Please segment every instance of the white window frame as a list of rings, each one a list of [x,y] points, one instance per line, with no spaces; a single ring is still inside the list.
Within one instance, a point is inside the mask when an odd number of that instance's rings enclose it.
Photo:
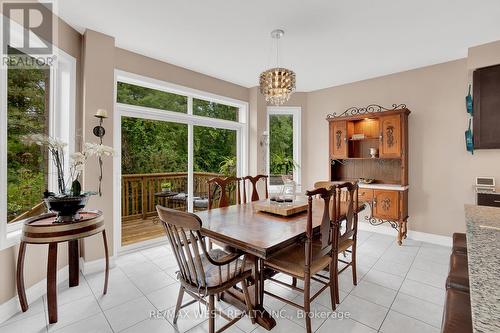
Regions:
[[[271,161],[270,156],[270,122],[269,120],[271,115],[291,115],[293,120],[293,160],[297,163],[298,167],[293,170],[293,178],[297,185],[297,193],[301,193],[301,122],[301,115],[302,111],[301,107],[292,107],[286,106],[284,107],[267,107],[267,115],[266,119],[267,123],[267,132],[269,136],[267,147],[266,170],[268,175],[270,175],[270,165]],[[273,192],[278,190],[281,186],[277,185],[269,185],[269,189]]]
[[[76,93],[76,59],[70,55],[53,45],[53,52],[56,56],[56,63],[51,67],[50,72],[49,123],[49,135],[58,138],[69,144],[66,150],[65,168],[69,168],[69,155],[75,151],[75,123]],[[2,61],[0,68],[0,249],[4,249],[19,243],[22,226],[21,222],[7,223],[7,188],[8,184],[7,177],[7,141],[8,119],[7,113],[8,79],[8,72]],[[53,164],[49,160],[49,182],[48,186],[50,190],[55,190],[57,181],[53,171]],[[0,24],[3,24],[4,16],[0,14],[1,20]],[[0,46],[4,45],[2,39]]]
[[[153,240],[125,246],[121,245],[121,123],[122,117],[131,117],[187,124],[188,128],[188,211],[193,211],[193,162],[194,158],[193,143],[193,126],[201,126],[224,129],[235,130],[237,134],[237,176],[246,175],[248,170],[248,103],[246,102],[198,90],[120,70],[115,70],[115,89],[114,96],[115,100],[114,127],[114,150],[115,150],[113,171],[114,175],[114,248],[115,256],[119,252],[123,253],[130,250],[150,245],[158,241]],[[126,83],[180,95],[187,97],[187,113],[183,113],[121,103],[117,103],[117,86],[118,82]],[[193,115],[193,98],[235,107],[239,108],[238,121],[232,121]]]

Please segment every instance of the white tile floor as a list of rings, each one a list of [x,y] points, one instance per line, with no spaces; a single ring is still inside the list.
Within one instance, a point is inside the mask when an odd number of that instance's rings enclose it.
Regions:
[[[350,268],[340,275],[341,303],[336,312],[331,312],[329,292],[325,290],[314,302],[312,309],[318,313],[312,321],[313,330],[320,333],[335,332],[399,332],[403,330],[407,333],[439,332],[445,295],[444,284],[447,273],[450,248],[408,240],[400,248],[394,241],[394,237],[360,231],[358,245],[358,285],[353,287]],[[179,286],[175,279],[176,263],[168,246],[160,246],[119,257],[115,268],[111,270],[109,292],[102,297],[103,273],[81,276],[80,286],[68,289],[66,281],[59,286],[58,298],[59,306],[59,323],[48,326],[45,297],[32,303],[27,313],[19,313],[0,325],[0,332],[28,333],[33,332],[128,332],[180,332],[199,333],[208,332],[206,316],[199,312],[204,310],[196,303],[188,307],[174,328],[171,314],[176,301]],[[265,307],[276,314],[277,325],[271,332],[305,332],[305,323],[296,309],[278,300],[266,296]],[[267,281],[265,286],[281,296],[292,299],[298,303],[303,303],[301,294],[274,283]],[[227,331],[236,333],[249,332],[267,332],[261,328],[253,325],[246,317]],[[231,310],[236,310],[220,302],[219,306]],[[217,318],[217,324],[220,328],[225,321]],[[159,318],[151,318],[151,312],[157,313]],[[277,276],[283,279],[290,279],[284,276]],[[313,283],[313,289],[319,287]]]

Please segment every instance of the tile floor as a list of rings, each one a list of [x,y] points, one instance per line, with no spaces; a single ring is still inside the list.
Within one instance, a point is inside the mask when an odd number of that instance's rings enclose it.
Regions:
[[[439,332],[445,295],[444,285],[447,273],[450,248],[409,240],[401,247],[396,244],[393,237],[360,230],[358,245],[358,285],[353,287],[350,268],[340,275],[341,303],[335,312],[331,312],[329,294],[327,289],[315,300],[312,308],[317,314],[312,321],[313,330],[320,333],[337,332],[398,332],[412,333]],[[166,332],[208,333],[207,317],[199,312],[204,310],[196,303],[188,307],[174,328],[171,315],[179,288],[175,277],[176,263],[168,246],[159,246],[119,257],[115,268],[111,270],[109,290],[107,296],[102,296],[103,272],[82,276],[80,286],[68,289],[67,283],[60,284],[58,293],[59,323],[47,326],[47,313],[45,297],[31,303],[29,311],[17,314],[0,325],[0,332],[56,332],[60,333],[97,332]],[[266,296],[265,307],[276,315],[277,325],[271,332],[304,332],[305,323],[296,309],[278,300]],[[301,303],[303,296],[280,285],[267,281],[265,287],[277,294]],[[267,331],[254,325],[245,317],[227,331],[235,333],[250,332],[258,333]],[[220,302],[219,306],[236,312],[231,306]],[[217,318],[217,327],[223,325],[225,320]],[[313,289],[318,290],[318,284],[313,284]],[[157,318],[151,318],[151,313],[157,314]],[[277,277],[289,280],[286,276]]]

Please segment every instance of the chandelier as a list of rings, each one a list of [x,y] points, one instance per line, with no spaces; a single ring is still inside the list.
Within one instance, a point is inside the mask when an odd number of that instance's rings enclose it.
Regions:
[[[267,102],[276,106],[280,106],[287,102],[294,91],[296,87],[296,82],[295,73],[291,70],[284,68],[278,66],[279,56],[279,46],[278,44],[279,40],[284,34],[283,30],[278,29],[271,32],[271,37],[276,40],[276,67],[267,70],[261,73],[259,81],[260,87],[260,92],[264,95]]]

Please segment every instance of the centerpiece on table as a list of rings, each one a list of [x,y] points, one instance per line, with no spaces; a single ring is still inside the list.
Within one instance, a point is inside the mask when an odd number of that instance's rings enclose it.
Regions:
[[[90,156],[100,157],[113,155],[113,148],[101,144],[89,143],[85,143],[81,152],[77,152],[71,155],[71,161],[68,175],[65,175],[64,150],[67,144],[58,139],[46,135],[38,134],[24,135],[23,142],[27,145],[35,144],[47,149],[50,155],[56,171],[57,177],[57,193],[45,191],[44,196],[44,201],[48,209],[57,213],[57,222],[68,222],[77,221],[81,218],[78,213],[87,203],[89,196],[98,193],[91,191],[83,192],[80,180],[85,164]],[[101,178],[99,178],[99,189],[101,184]]]

